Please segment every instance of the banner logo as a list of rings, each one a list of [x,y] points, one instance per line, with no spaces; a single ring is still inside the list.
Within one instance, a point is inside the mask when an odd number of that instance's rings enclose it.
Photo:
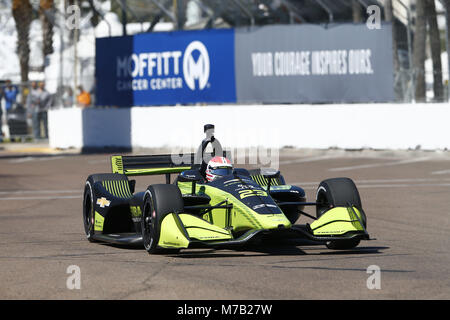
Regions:
[[[236,102],[234,43],[234,29],[218,29],[205,31],[144,33],[126,37],[100,38],[96,40],[96,99],[96,105],[113,106],[134,106],[167,105],[218,102]]]
[[[198,89],[203,90],[207,86],[209,78],[210,72],[210,61],[208,52],[206,48],[202,42],[198,41],[192,41],[188,46],[185,51],[183,59],[183,68],[184,80],[188,87],[192,90],[196,90],[195,80],[198,80]],[[193,53],[197,50],[200,54],[196,62],[194,59]]]

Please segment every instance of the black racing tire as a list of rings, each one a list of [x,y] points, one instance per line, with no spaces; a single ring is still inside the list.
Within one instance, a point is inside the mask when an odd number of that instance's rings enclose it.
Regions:
[[[149,254],[164,253],[175,253],[179,251],[179,249],[163,249],[158,247],[159,237],[160,239],[161,223],[165,216],[170,213],[183,211],[184,205],[181,193],[178,187],[172,184],[156,184],[148,187],[144,197],[143,214],[141,221],[141,228],[144,247]]]
[[[87,239],[91,242],[96,242],[93,238],[94,232],[94,222],[95,218],[94,215],[95,211],[94,206],[94,197],[92,188],[93,182],[92,184],[92,179],[88,179],[85,184],[85,187],[83,197],[83,220],[84,228]]]
[[[365,214],[363,210],[359,193],[355,184],[350,178],[333,178],[322,181],[319,185],[316,195],[316,201],[318,204],[316,207],[316,217],[318,218],[331,208],[339,206],[348,206],[349,203],[355,206],[361,213],[362,223],[366,229],[367,222]],[[342,250],[355,248],[360,243],[360,239],[351,239],[349,240],[339,240],[327,242],[326,246],[330,249]]]
[[[93,238],[95,231],[94,232],[95,216],[95,205],[97,200],[95,195],[93,191],[93,187],[95,183],[107,180],[109,181],[120,180],[128,180],[127,176],[121,174],[103,173],[98,174],[94,174],[89,176],[86,181],[83,196],[83,223],[87,239],[91,242],[96,242]]]

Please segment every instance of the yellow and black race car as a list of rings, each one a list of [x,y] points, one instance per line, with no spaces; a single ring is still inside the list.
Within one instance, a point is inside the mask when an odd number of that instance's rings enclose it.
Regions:
[[[356,247],[361,240],[369,240],[366,216],[362,208],[360,197],[354,182],[348,178],[337,178],[324,180],[318,185],[315,202],[307,202],[305,192],[301,187],[288,185],[279,171],[271,170],[234,168],[229,174],[210,182],[205,180],[207,145],[213,145],[213,154],[224,155],[220,142],[214,136],[214,125],[205,125],[206,136],[196,153],[183,155],[115,156],[111,157],[112,173],[91,174],[86,180],[83,199],[83,219],[87,240],[120,244],[143,245],[149,253],[170,252],[185,248],[198,248],[202,247],[225,248],[251,243],[262,243],[261,240],[302,238],[322,243],[331,249],[348,249]],[[165,175],[167,183],[149,185],[145,191],[135,192],[136,180],[128,180],[128,176]],[[316,206],[316,217],[304,212],[305,206]],[[301,215],[314,221],[304,224],[295,224]],[[177,175],[172,184],[170,180],[173,174]]]

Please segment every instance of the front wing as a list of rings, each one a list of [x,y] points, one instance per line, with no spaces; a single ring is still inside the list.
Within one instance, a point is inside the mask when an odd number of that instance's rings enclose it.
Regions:
[[[337,207],[329,210],[311,224],[301,225],[293,225],[289,227],[281,227],[273,229],[254,229],[246,232],[237,238],[233,238],[231,231],[214,225],[196,216],[185,213],[173,213],[166,215],[161,224],[160,238],[158,246],[162,248],[230,248],[256,242],[285,239],[304,239],[320,243],[325,243],[329,241],[357,239],[362,240],[371,240],[361,220],[361,214],[356,207]],[[129,233],[117,234],[98,234],[94,235],[95,240],[119,244],[142,245],[142,235]]]

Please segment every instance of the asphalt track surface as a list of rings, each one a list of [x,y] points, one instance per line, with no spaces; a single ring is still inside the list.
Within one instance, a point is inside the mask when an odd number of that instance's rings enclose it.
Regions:
[[[0,157],[0,299],[450,299],[450,154],[446,152],[362,152],[289,150],[281,153],[280,168],[288,183],[297,184],[305,188],[309,200],[313,200],[318,183],[325,178],[344,176],[354,179],[360,191],[364,208],[368,217],[368,232],[378,240],[362,242],[356,250],[336,251],[308,243],[297,243],[283,246],[251,247],[238,250],[185,250],[177,255],[148,255],[144,249],[89,243],[85,238],[82,222],[82,192],[85,179],[90,173],[109,172],[108,155],[60,155],[49,157]],[[81,289],[67,289],[68,266],[77,265],[81,273]],[[380,289],[369,289],[366,282],[372,274],[367,272],[368,267],[374,265],[380,268]],[[163,181],[162,177],[138,178],[138,188],[145,188],[149,184]],[[300,223],[310,222],[307,218],[301,218]]]

